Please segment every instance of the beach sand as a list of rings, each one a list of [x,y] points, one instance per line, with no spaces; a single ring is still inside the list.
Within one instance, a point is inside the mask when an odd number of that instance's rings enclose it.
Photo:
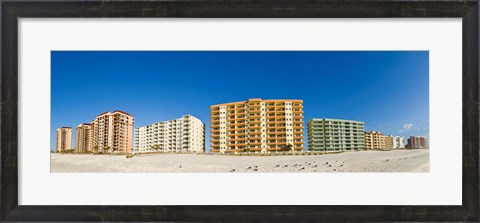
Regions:
[[[244,156],[197,154],[141,154],[127,159],[124,155],[56,154],[51,154],[51,173],[70,172],[92,172],[153,173],[228,172],[254,173],[297,172],[429,172],[429,149],[421,150],[404,150],[347,152],[335,154],[322,155]]]

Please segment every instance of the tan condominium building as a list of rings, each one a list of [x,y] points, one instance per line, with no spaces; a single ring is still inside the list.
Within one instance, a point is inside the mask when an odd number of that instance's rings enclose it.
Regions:
[[[392,150],[394,147],[394,140],[393,136],[383,136],[385,148],[387,150]]]
[[[401,149],[405,147],[404,144],[404,137],[400,136],[399,136],[387,135],[389,136],[384,136],[385,144],[385,148],[389,150],[392,149]]]
[[[91,122],[93,130],[93,146],[92,148],[93,152],[104,153],[132,153],[133,133],[134,117],[128,113],[118,110],[117,110],[113,112],[106,112],[99,115]]]
[[[383,150],[386,148],[385,145],[385,141],[383,133],[376,131],[372,131],[368,132],[365,132],[365,148],[368,150]]]
[[[71,127],[63,127],[56,129],[56,152],[62,152],[71,151],[72,137],[72,131]]]
[[[93,144],[93,127],[91,123],[84,123],[77,126],[75,132],[75,149],[77,153],[83,153],[92,152]]]
[[[158,152],[190,152],[201,153],[205,151],[205,125],[197,118],[191,115],[185,115],[180,118],[172,120],[159,122],[146,126],[135,128],[135,152],[139,153]]]
[[[304,132],[303,101],[286,99],[278,100],[264,100],[257,98],[244,101],[214,105],[210,106],[211,118],[211,153],[234,153],[243,152],[266,153],[277,151],[299,151],[304,150]]]

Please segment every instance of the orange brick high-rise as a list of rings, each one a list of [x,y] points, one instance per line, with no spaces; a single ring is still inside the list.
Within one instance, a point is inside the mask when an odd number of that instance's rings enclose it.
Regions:
[[[106,112],[99,115],[94,119],[91,123],[93,127],[93,151],[101,153],[131,153],[133,145],[133,133],[134,117],[127,113],[119,110],[112,112]]]
[[[264,100],[257,98],[240,102],[236,102],[214,105],[210,106],[211,116],[211,153],[236,153],[243,152],[268,153],[278,151],[300,151],[304,150],[304,132],[303,101],[286,99],[276,100]]]

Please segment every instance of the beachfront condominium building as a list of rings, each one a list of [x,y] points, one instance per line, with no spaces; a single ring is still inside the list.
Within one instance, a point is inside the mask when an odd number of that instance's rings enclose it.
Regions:
[[[410,138],[406,141],[408,142],[406,147],[409,148],[415,149],[428,148],[427,144],[427,140],[426,137],[420,136],[410,136]]]
[[[91,122],[93,130],[93,144],[92,151],[99,153],[132,153],[133,133],[134,117],[127,113],[119,110],[117,110],[113,112],[106,112],[99,115]]]
[[[83,153],[92,152],[93,142],[93,128],[91,123],[84,123],[77,126],[75,132],[75,149],[77,153]]]
[[[56,129],[56,152],[64,152],[71,151],[72,137],[72,131],[71,127],[63,127]]]
[[[387,136],[383,136],[384,143],[386,151],[387,150],[392,150],[393,148],[393,137],[389,135]]]
[[[242,152],[269,153],[275,151],[300,151],[304,149],[303,100],[264,100],[256,98],[245,101],[220,104],[210,106],[211,116],[211,153],[235,153]]]
[[[365,132],[365,145],[367,150],[384,150],[386,149],[385,144],[384,134],[378,131],[371,131],[369,132]]]
[[[160,152],[190,152],[201,153],[205,151],[205,125],[197,118],[191,115],[185,115],[180,118],[172,120],[159,122],[146,126],[135,128],[135,153]]]
[[[405,148],[404,139],[404,137],[400,136],[392,136],[393,138],[393,149],[400,149]]]
[[[308,145],[310,151],[340,151],[365,150],[365,135],[364,122],[350,120],[330,119],[321,119],[313,118],[308,123]]]

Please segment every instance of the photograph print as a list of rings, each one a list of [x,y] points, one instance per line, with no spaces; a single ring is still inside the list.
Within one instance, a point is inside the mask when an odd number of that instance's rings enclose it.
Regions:
[[[50,169],[52,173],[213,173],[312,173],[375,172],[429,172],[429,51],[51,51],[51,106]]]

